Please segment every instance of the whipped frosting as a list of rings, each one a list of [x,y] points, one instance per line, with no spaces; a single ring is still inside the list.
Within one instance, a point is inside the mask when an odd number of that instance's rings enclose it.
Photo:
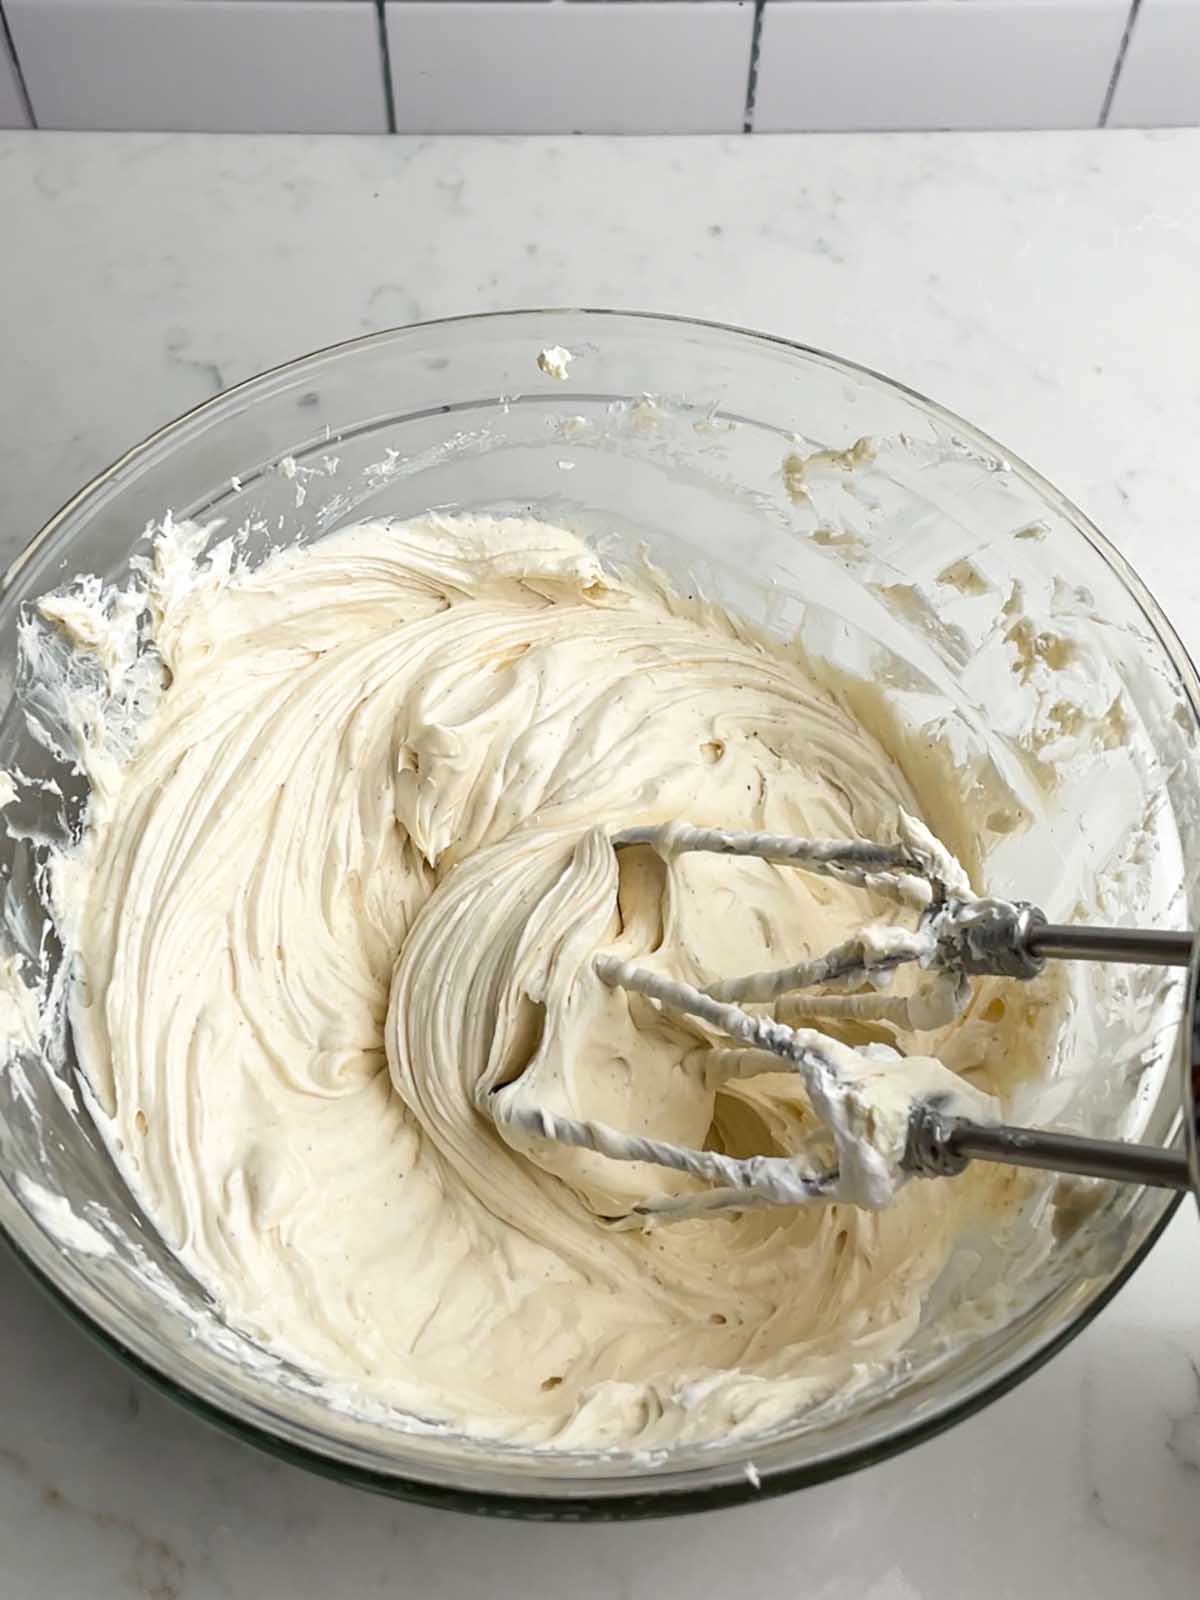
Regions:
[[[560,381],[566,381],[569,375],[568,367],[575,358],[573,352],[559,345],[542,349],[537,358],[537,366],[544,375]]]
[[[861,994],[790,997],[785,1020],[812,1028],[857,1082],[851,1141],[866,1156],[858,1203],[746,1211],[621,1232],[605,1220],[698,1189],[689,1175],[548,1140],[497,1115],[491,1098],[516,1095],[550,1113],[733,1155],[829,1154],[829,1133],[794,1074],[732,1069],[728,1038],[601,977],[597,956],[699,988],[819,955],[897,910],[871,889],[761,861],[613,847],[618,829],[674,821],[819,838],[896,839],[902,813],[920,810],[900,756],[865,729],[794,648],[772,643],[718,607],[674,593],[652,574],[617,577],[573,534],[532,520],[430,517],[413,523],[365,523],[243,571],[223,546],[198,568],[162,538],[145,576],[152,651],[139,654],[134,739],[120,716],[107,743],[91,714],[83,757],[93,792],[84,842],[57,870],[58,917],[76,960],[71,1012],[77,1046],[110,1147],[159,1230],[237,1326],[328,1382],[477,1435],[559,1447],[648,1447],[759,1430],[870,1383],[902,1349],[957,1241],[1002,1233],[1035,1179],[1002,1167],[874,1190],[866,1179],[892,1171],[912,1094],[954,1085],[975,1115],[1042,1070],[1063,1011],[1054,974],[1022,986],[981,979],[958,1014],[918,1005],[919,973],[897,976],[890,1009]],[[101,648],[88,591],[43,601],[41,614],[80,651]]]

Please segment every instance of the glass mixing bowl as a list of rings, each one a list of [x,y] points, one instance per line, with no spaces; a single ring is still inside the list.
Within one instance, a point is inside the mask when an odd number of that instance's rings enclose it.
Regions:
[[[413,515],[432,508],[532,513],[576,527],[616,561],[647,547],[657,565],[861,681],[888,684],[900,720],[927,740],[956,739],[961,771],[1009,762],[1015,786],[1053,768],[1071,720],[1044,687],[1064,636],[1089,674],[1119,686],[1100,749],[1075,761],[1052,816],[988,815],[986,837],[966,838],[916,756],[909,772],[930,823],[986,869],[993,889],[1041,900],[1051,915],[1123,908],[1104,898],[1131,868],[1094,813],[1127,824],[1144,804],[1166,888],[1139,908],[1168,926],[1200,923],[1196,674],[1156,603],[1103,537],[1047,482],[968,425],[893,382],[819,352],[732,328],[626,313],[553,311],[465,318],[382,333],[306,357],[214,398],[141,444],[74,497],[11,566],[0,599],[0,766],[59,780],[67,800],[30,791],[8,811],[3,866],[6,927],[30,959],[59,959],[38,889],[45,840],[63,839],[82,803],[79,781],[29,735],[14,667],[22,605],[79,572],[122,581],[150,523],[165,513],[245,527],[251,552],[306,539],[369,514]],[[885,1382],[840,1413],[809,1412],[772,1436],[647,1455],[540,1454],[333,1410],[309,1376],[269,1357],[231,1327],[154,1233],[73,1094],[75,1063],[65,1034],[0,1072],[0,1225],[33,1274],[103,1343],[188,1406],[266,1449],[345,1480],[421,1501],[510,1516],[614,1519],[729,1504],[832,1477],[915,1444],[1013,1386],[1081,1329],[1129,1276],[1164,1226],[1176,1201],[1162,1191],[1104,1188],[1078,1216],[1002,1316],[981,1307],[977,1335],[962,1348],[943,1345],[932,1310]],[[1160,973],[1089,970],[1066,1050],[1093,1087],[1080,1098],[1065,1071],[1050,1095],[1018,1109],[1087,1132],[1123,1131],[1163,1145],[1181,1141],[1178,1085],[1166,1062],[1179,1021],[1180,988]],[[565,382],[538,368],[538,351],[559,344],[575,353]]]

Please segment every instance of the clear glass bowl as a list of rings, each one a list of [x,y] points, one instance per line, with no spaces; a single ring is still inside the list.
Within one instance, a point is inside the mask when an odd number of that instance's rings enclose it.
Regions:
[[[1042,478],[965,423],[886,379],[818,352],[738,329],[621,312],[542,311],[460,319],[383,333],[306,357],[218,396],[142,443],[78,494],[12,564],[0,600],[0,765],[62,780],[76,817],[82,795],[26,730],[13,668],[21,604],[79,572],[123,579],[150,523],[165,513],[249,526],[251,549],[305,539],[369,514],[415,515],[429,508],[528,511],[591,534],[614,559],[646,546],[659,567],[862,677],[889,673],[910,709],[937,700],[956,735],[979,744],[1013,712],[1002,603],[1015,593],[1044,596],[1121,685],[1120,750],[1084,776],[1073,799],[1082,810],[1099,790],[1129,780],[1124,750],[1138,750],[1138,782],[1157,795],[1158,844],[1178,865],[1177,883],[1154,913],[1200,923],[1196,674],[1156,603],[1102,536]],[[338,1478],[422,1501],[508,1516],[614,1518],[688,1511],[771,1494],[843,1473],[919,1442],[1013,1386],[1077,1333],[1124,1282],[1164,1227],[1175,1201],[1162,1191],[1112,1189],[1032,1277],[1023,1302],[960,1350],[940,1347],[931,1318],[884,1383],[842,1414],[808,1414],[768,1439],[683,1448],[663,1456],[540,1454],[432,1432],[422,1434],[329,1408],[308,1376],[268,1359],[221,1319],[133,1202],[87,1115],[68,1105],[74,1062],[64,1037],[58,1074],[31,1060],[0,1074],[0,1226],[32,1272],[106,1345],[188,1406],[267,1449]],[[1135,1135],[1162,1144],[1181,1140],[1178,1085],[1163,1056],[1178,1017],[1179,989],[1093,970],[1072,1048],[1099,1075],[1100,1095],[1051,1107],[1056,1119],[1086,1131],[1110,1132],[1130,1094],[1116,1092],[1138,1062]],[[1070,816],[1022,831],[1014,848],[988,854],[990,884],[1065,913],[1090,832]],[[47,918],[36,891],[37,845],[9,836],[2,843],[7,923],[34,955]],[[979,841],[955,837],[941,796],[911,772],[930,821],[970,856]],[[559,343],[576,353],[566,383],[539,371],[538,350]],[[62,826],[49,805],[33,820],[52,834]]]

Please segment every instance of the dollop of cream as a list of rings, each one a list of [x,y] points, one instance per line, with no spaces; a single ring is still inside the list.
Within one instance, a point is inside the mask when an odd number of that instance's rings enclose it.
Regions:
[[[63,930],[76,958],[71,1021],[111,1147],[158,1228],[238,1326],[331,1382],[474,1434],[563,1448],[648,1447],[769,1428],[807,1405],[860,1391],[901,1351],[958,1239],[1003,1228],[1030,1180],[982,1166],[955,1180],[908,1182],[880,1210],[844,1203],[697,1218],[638,1232],[607,1225],[642,1199],[696,1188],[688,1176],[499,1128],[488,1099],[518,1086],[553,1112],[732,1154],[830,1154],[829,1133],[793,1074],[729,1071],[729,1039],[597,976],[600,953],[699,987],[818,954],[897,910],[870,890],[757,860],[612,848],[617,828],[670,821],[816,837],[896,839],[901,814],[920,810],[900,762],[786,649],[713,605],[683,599],[652,577],[616,577],[574,534],[532,521],[431,517],[412,523],[365,523],[247,571],[226,556],[199,564],[186,584],[163,549],[147,567],[155,686],[133,749],[116,764],[91,740],[100,781],[81,848],[59,874]],[[998,1008],[986,979],[959,1017],[909,1008],[880,1017],[792,996],[788,1022],[814,1025],[855,1078],[851,1134],[892,1169],[914,1087],[954,1084],[982,1115],[994,1090],[1037,1075],[1059,1018],[1049,977]],[[116,671],[94,613],[62,601],[42,613]],[[863,1200],[877,1169],[865,1158]]]
[[[561,381],[566,381],[569,376],[568,367],[575,358],[573,352],[561,346],[556,345],[541,350],[537,358],[537,366],[546,376]]]

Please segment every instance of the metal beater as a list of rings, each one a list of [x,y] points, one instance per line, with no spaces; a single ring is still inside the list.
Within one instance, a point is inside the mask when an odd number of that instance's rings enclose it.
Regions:
[[[1049,958],[1188,967],[1179,1067],[1186,1148],[1173,1150],[978,1121],[952,1114],[936,1096],[912,1103],[901,1169],[908,1176],[956,1176],[974,1159],[1200,1193],[1200,940],[1193,933],[1052,924],[1035,905],[973,895],[957,862],[913,819],[904,816],[897,844],[812,840],[761,833],[740,833],[676,824],[626,828],[613,836],[613,847],[649,846],[666,858],[692,851],[762,859],[872,889],[904,905],[921,907],[917,928],[871,929],[823,955],[792,966],[696,988],[607,955],[594,958],[602,981],[654,1000],[663,1010],[698,1018],[731,1041],[729,1077],[784,1070],[798,1073],[818,1114],[832,1124],[845,1087],[825,1037],[746,1009],[739,1002],[769,1002],[799,990],[879,984],[904,964],[916,962],[942,986],[953,1009],[965,1006],[971,977],[987,975],[1029,979],[1040,973]],[[839,1170],[803,1155],[736,1157],[629,1134],[601,1123],[562,1118],[510,1095],[490,1108],[499,1123],[618,1159],[644,1161],[687,1173],[713,1186],[697,1195],[651,1199],[633,1209],[636,1216],[680,1217],[768,1205],[794,1205],[838,1199]],[[830,995],[813,996],[813,1014],[870,1017],[897,1017],[906,1001],[882,992]],[[746,1067],[760,1051],[775,1059]]]

